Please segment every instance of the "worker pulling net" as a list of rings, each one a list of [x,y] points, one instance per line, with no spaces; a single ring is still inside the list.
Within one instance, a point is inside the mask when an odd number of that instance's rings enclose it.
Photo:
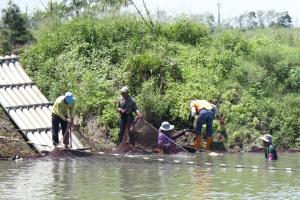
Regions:
[[[169,137],[161,132],[163,130],[159,130],[151,124],[144,119],[137,119],[133,124],[130,131],[130,134],[133,138],[135,142],[135,147],[138,148],[142,148],[148,151],[150,151],[154,153],[160,153],[164,150],[159,146],[160,140],[160,135],[166,139],[168,143],[172,144],[172,146],[169,153],[188,152],[194,152],[189,145],[193,143],[194,138],[193,134],[186,134],[190,131],[176,131],[175,135],[177,135],[176,139],[174,141],[174,138],[170,136]]]

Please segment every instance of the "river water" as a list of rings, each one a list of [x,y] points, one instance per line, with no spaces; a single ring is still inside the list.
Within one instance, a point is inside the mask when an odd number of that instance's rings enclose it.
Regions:
[[[211,157],[203,153],[190,156],[185,155],[162,157],[168,160],[179,160],[183,162],[193,161],[204,165],[198,166],[190,164],[177,164],[153,162],[149,161],[155,158],[150,156],[150,160],[141,163],[131,157],[131,161],[121,161],[117,159],[104,159],[100,156],[85,158],[43,159],[39,160],[7,161],[0,162],[0,199],[39,199],[80,199],[84,200],[93,199],[123,199],[127,200],[134,199],[236,199],[300,199],[300,154],[279,154],[279,160],[275,162],[265,162],[263,153],[249,153],[227,154],[221,157]],[[236,164],[249,167],[256,166],[260,169],[249,169],[235,168]],[[280,168],[293,168],[297,171],[283,170],[270,170],[269,167]],[[203,164],[209,162],[216,166],[207,167]],[[226,164],[233,167],[223,167],[219,164]]]

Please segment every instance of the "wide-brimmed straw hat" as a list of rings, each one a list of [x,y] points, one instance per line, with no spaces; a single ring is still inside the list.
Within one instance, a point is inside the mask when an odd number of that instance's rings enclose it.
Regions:
[[[172,125],[168,122],[166,121],[162,123],[159,129],[160,130],[169,131],[174,129],[174,125]]]
[[[121,93],[125,93],[129,92],[129,90],[128,86],[125,86],[120,89]]]
[[[272,143],[272,136],[269,134],[265,134],[267,135],[264,135],[260,137],[259,138],[266,142],[271,143]]]

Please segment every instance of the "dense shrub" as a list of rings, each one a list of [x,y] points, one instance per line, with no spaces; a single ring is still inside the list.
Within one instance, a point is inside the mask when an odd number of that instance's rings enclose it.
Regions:
[[[165,34],[169,39],[170,39],[175,41],[193,45],[206,43],[209,39],[209,30],[207,26],[206,25],[197,23],[185,17],[181,18],[179,18],[175,23],[171,24],[165,29],[164,28]]]
[[[226,131],[228,135],[227,146],[234,147],[249,148],[249,144],[258,143],[257,137],[262,134],[269,133],[273,134],[276,143],[284,148],[299,145],[300,141],[299,134],[300,71],[299,40],[296,36],[297,30],[286,31],[271,29],[243,32],[232,30],[226,30],[216,33],[209,33],[207,27],[185,18],[178,19],[174,22],[158,24],[159,30],[155,31],[150,31],[143,22],[133,16],[122,15],[103,18],[99,20],[87,19],[78,19],[58,25],[55,29],[41,30],[38,41],[21,55],[23,65],[42,90],[52,101],[67,90],[73,91],[78,99],[79,109],[83,116],[93,115],[98,116],[98,120],[103,126],[108,127],[116,138],[118,122],[118,114],[115,110],[115,104],[121,86],[128,84],[146,119],[158,127],[161,122],[167,120],[174,124],[179,128],[186,128],[189,112],[189,103],[191,99],[198,98],[216,101],[226,119]],[[291,35],[296,43],[292,45],[286,40],[276,40],[275,33],[285,38]],[[268,35],[268,31],[273,34]]]

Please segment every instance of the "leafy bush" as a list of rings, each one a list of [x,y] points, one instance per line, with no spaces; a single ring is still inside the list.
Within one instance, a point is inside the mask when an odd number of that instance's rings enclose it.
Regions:
[[[127,83],[130,87],[132,96],[136,98],[139,107],[149,121],[158,127],[162,121],[169,121],[179,128],[186,128],[188,124],[189,106],[190,100],[195,98],[211,100],[216,99],[221,112],[226,117],[226,131],[228,135],[227,147],[235,147],[248,148],[257,141],[257,137],[262,134],[271,133],[274,137],[275,143],[283,147],[291,147],[299,144],[299,101],[299,65],[299,42],[293,30],[286,31],[271,29],[243,32],[232,30],[224,30],[217,33],[209,33],[207,27],[197,23],[187,18],[181,18],[174,22],[158,24],[159,29],[151,32],[137,17],[128,15],[102,17],[98,20],[81,18],[60,24],[55,28],[40,31],[38,41],[21,55],[22,62],[28,72],[51,101],[67,90],[73,91],[78,99],[78,108],[84,118],[91,115],[96,116],[101,125],[108,128],[116,141],[118,123],[118,114],[115,109],[116,98],[119,94],[119,88]],[[293,31],[294,42],[298,42],[292,46],[288,42],[281,40],[277,41],[274,34],[280,35],[284,38]]]
[[[217,41],[217,45],[227,50],[231,50],[233,52],[238,55],[248,55],[250,54],[252,49],[251,44],[247,39],[241,32],[237,31],[225,31],[220,34],[219,33],[219,37]]]
[[[184,18],[179,18],[176,22],[170,25],[169,26],[165,31],[166,36],[170,39],[179,42],[193,45],[205,43],[209,40],[209,30],[207,26],[203,24],[201,24],[194,22],[190,19],[183,17]]]
[[[151,79],[154,81],[155,87],[159,89],[162,94],[166,86],[166,82],[170,79],[173,81],[178,81],[182,80],[181,72],[177,65],[173,62],[168,59],[163,60],[160,56],[161,55],[146,52],[146,53],[139,55],[135,55],[129,58],[128,62],[125,68],[126,77],[128,81],[128,84],[134,93],[139,93],[140,84]]]

